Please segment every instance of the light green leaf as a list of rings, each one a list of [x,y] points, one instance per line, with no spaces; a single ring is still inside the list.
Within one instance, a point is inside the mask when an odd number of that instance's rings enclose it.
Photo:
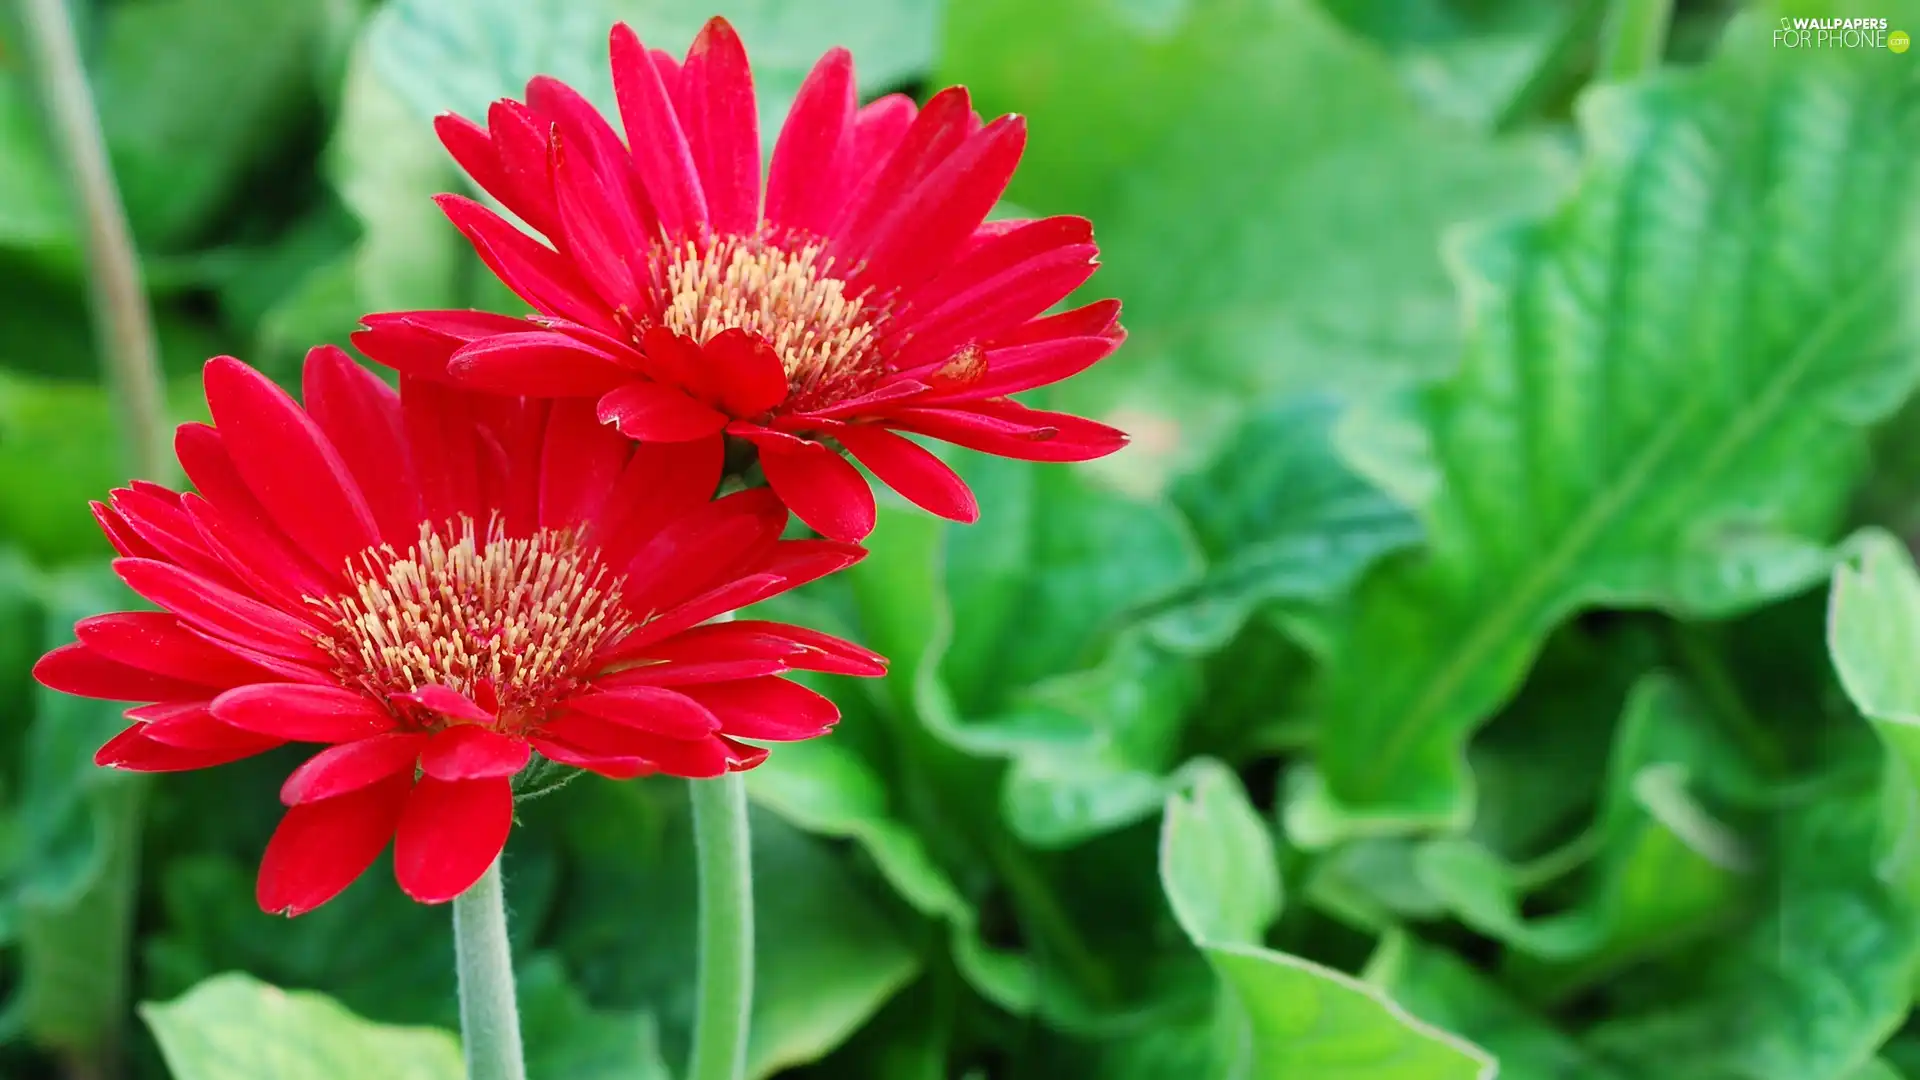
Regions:
[[[393,1027],[367,1022],[325,996],[313,992],[283,991],[238,972],[205,981],[187,995],[169,1002],[144,1004],[139,1010],[159,1043],[174,1080],[361,1080],[375,1076],[388,1080],[461,1080],[464,1074],[458,1042],[451,1033],[434,1029]]]
[[[1121,354],[1057,388],[1049,404],[1107,417],[1136,435],[1135,444],[1101,463],[1108,474],[1152,477],[1203,460],[1246,403],[1304,387],[1376,388],[1443,369],[1459,342],[1458,305],[1438,255],[1440,231],[1458,221],[1543,204],[1557,185],[1558,159],[1542,142],[1493,142],[1422,112],[1385,56],[1348,34],[1308,0],[1205,0],[1154,4],[1082,0],[1035,5],[1024,0],[974,0],[949,6],[939,83],[965,82],[985,113],[1026,113],[1034,136],[1008,196],[1036,212],[1085,214],[1098,224],[1103,268],[1085,292],[1122,298],[1130,339]]]
[[[497,0],[395,0],[374,16],[374,62],[423,120],[449,109],[471,118],[483,118],[491,101],[504,96],[519,97],[529,77],[545,73],[567,82],[612,115],[611,83],[607,61],[607,33],[615,21],[628,21],[648,46],[681,54],[713,11],[660,0],[588,0],[584,2]],[[902,84],[923,71],[932,58],[937,4],[932,0],[860,0],[856,2],[744,0],[725,11],[749,50],[764,116],[781,117],[806,73],[827,49],[841,45],[853,51],[862,86],[871,92]],[[763,135],[771,136],[773,124],[763,120]]]
[[[1281,880],[1270,831],[1249,801],[1237,777],[1221,764],[1209,763],[1197,773],[1190,792],[1169,798],[1161,838],[1161,860],[1167,897],[1183,930],[1198,943],[1257,945],[1281,909]]]
[[[1205,946],[1204,951],[1242,1015],[1244,1026],[1238,1048],[1228,1056],[1230,1077],[1282,1080],[1492,1080],[1498,1074],[1495,1062],[1477,1047],[1417,1020],[1380,992],[1339,972],[1287,955],[1252,946]]]
[[[430,119],[415,114],[399,96],[389,75],[376,61],[379,43],[377,15],[349,56],[339,119],[328,148],[327,171],[334,188],[361,225],[363,236],[352,257],[358,302],[368,311],[454,306],[459,300],[459,272],[469,263],[469,248],[431,201],[434,194],[455,189],[459,174],[432,131]]]
[[[1211,1074],[1238,1080],[1491,1080],[1497,1071],[1491,1059],[1476,1048],[1414,1019],[1383,993],[1340,972],[1260,946],[1255,942],[1280,905],[1278,875],[1265,829],[1229,775],[1216,772],[1188,798],[1170,798],[1162,828],[1160,872],[1163,887],[1185,931],[1212,966],[1221,986]]]
[[[1911,557],[1900,540],[1884,532],[1870,531],[1857,538],[1855,556],[1835,569],[1828,624],[1829,648],[1842,686],[1916,784],[1920,784],[1920,580]]]
[[[1192,524],[1208,561],[1204,579],[1172,601],[1173,609],[1155,617],[1152,627],[1163,644],[1215,649],[1229,641],[1255,607],[1275,600],[1325,602],[1338,597],[1379,557],[1418,542],[1420,526],[1406,510],[1357,476],[1333,449],[1332,430],[1341,408],[1337,400],[1324,394],[1289,398],[1249,416],[1204,470],[1181,477],[1169,493]]]
[[[1385,939],[1368,966],[1366,981],[1379,987],[1420,1019],[1467,1037],[1498,1058],[1500,1080],[1627,1080],[1544,1019],[1452,953],[1426,944],[1411,935],[1397,931]]]
[[[1594,602],[1706,615],[1731,613],[1804,588],[1830,569],[1827,543],[1863,460],[1862,425],[1897,406],[1919,371],[1910,320],[1896,316],[1914,270],[1907,237],[1920,106],[1912,66],[1893,54],[1790,56],[1745,24],[1729,33],[1740,46],[1704,68],[1589,94],[1580,115],[1592,151],[1581,193],[1551,218],[1479,232],[1458,254],[1472,337],[1461,371],[1400,408],[1356,418],[1345,442],[1370,476],[1420,509],[1432,547],[1426,560],[1395,562],[1368,580],[1330,680],[1321,761],[1333,798],[1381,827],[1465,823],[1472,811],[1472,787],[1460,761],[1464,739],[1514,692],[1548,629]]]

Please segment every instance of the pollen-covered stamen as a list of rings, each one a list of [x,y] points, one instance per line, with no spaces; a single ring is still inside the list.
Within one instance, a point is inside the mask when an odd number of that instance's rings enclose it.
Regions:
[[[322,641],[345,678],[380,696],[406,693],[428,685],[445,685],[489,706],[496,704],[503,729],[521,729],[541,721],[552,707],[582,686],[598,649],[628,632],[633,623],[620,602],[620,579],[568,531],[542,530],[531,537],[507,537],[497,523],[482,533],[465,517],[446,527],[422,525],[418,542],[403,554],[388,547],[366,551],[351,572],[353,593],[318,602],[335,620],[333,634]]]
[[[832,275],[833,262],[816,243],[788,249],[760,237],[730,236],[712,242],[703,249],[691,242],[667,254],[659,271],[663,326],[703,344],[727,329],[743,329],[765,340],[780,358],[794,397],[844,397],[866,390],[885,368],[873,345],[882,315],[869,307],[864,296],[848,294],[846,282]]]

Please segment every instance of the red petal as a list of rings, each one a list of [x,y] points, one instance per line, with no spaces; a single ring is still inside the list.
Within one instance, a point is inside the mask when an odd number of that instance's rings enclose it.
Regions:
[[[405,438],[398,392],[335,346],[324,346],[308,352],[303,374],[303,393],[307,411],[341,457],[368,504],[383,539],[398,546],[414,542],[425,508],[413,474],[413,462]]]
[[[642,758],[600,755],[579,749],[561,741],[535,736],[529,741],[540,754],[556,762],[584,769],[615,780],[625,780],[654,774],[656,770],[651,762]]]
[[[442,781],[458,781],[512,776],[526,766],[531,751],[525,740],[502,734],[474,724],[463,724],[448,728],[434,735],[420,756],[421,768],[426,775]]]
[[[639,653],[650,643],[660,641],[717,616],[752,604],[793,587],[777,574],[759,573],[729,581],[682,603],[677,607],[654,616],[602,658],[616,662]]]
[[[538,113],[544,127],[556,127],[571,156],[587,155],[596,173],[621,190],[624,209],[638,224],[638,232],[649,237],[660,235],[659,219],[645,193],[632,157],[614,129],[593,105],[566,84],[547,76],[536,76],[527,84],[527,99]],[[537,164],[544,179],[551,167],[547,137],[541,137]]]
[[[649,278],[649,255],[657,237],[645,230],[627,199],[626,179],[631,169],[605,169],[606,163],[588,148],[576,149],[558,134],[553,137],[549,155],[555,193],[560,245],[604,303],[613,311],[632,310],[642,304]]]
[[[129,719],[143,721],[141,732],[147,739],[180,749],[215,751],[238,751],[244,754],[252,754],[282,745],[283,740],[237,729],[213,719],[208,701],[161,702],[129,709],[126,714]]]
[[[732,415],[746,417],[758,416],[786,401],[789,385],[785,369],[778,355],[763,339],[735,327],[718,334],[704,346],[704,355],[712,373],[720,405]]]
[[[693,739],[674,739],[576,712],[567,712],[549,721],[541,735],[548,742],[557,742],[572,750],[580,761],[611,761],[613,770],[622,771],[632,768],[631,762],[646,762],[655,770],[683,777],[708,777],[721,775],[726,771],[732,754],[718,738],[708,735]]]
[[[1017,116],[1001,117],[959,147],[910,191],[900,196],[890,215],[876,226],[864,265],[849,284],[883,283],[908,288],[925,281],[946,266],[1000,198],[1010,180],[1024,150],[1026,135],[1025,119]]]
[[[82,697],[123,701],[151,701],[205,698],[217,688],[169,677],[111,661],[82,643],[76,642],[53,649],[34,665],[33,676],[42,684],[57,691]]]
[[[439,382],[449,381],[446,369],[451,354],[464,344],[492,335],[526,331],[531,324],[525,319],[468,310],[423,310],[362,315],[364,329],[351,334],[352,343],[367,357],[400,373]]]
[[[135,533],[160,553],[162,559],[223,585],[236,586],[241,584],[222,561],[208,550],[204,540],[180,506],[177,495],[170,499],[158,496],[155,492],[118,489],[111,496],[113,506]]]
[[[414,766],[429,737],[419,733],[395,731],[333,746],[317,753],[294,771],[283,784],[279,795],[284,805],[293,806],[337,797],[361,790],[386,779],[403,774],[411,781]]]
[[[970,133],[973,117],[969,95],[964,87],[950,87],[935,94],[913,118],[884,164],[863,178],[833,230],[834,242],[830,252],[838,265],[853,265],[864,260],[898,210],[914,208],[905,198],[922,179],[963,145]]]
[[[717,489],[724,466],[725,445],[718,434],[707,438],[679,443],[641,443],[607,495],[592,535],[608,565],[625,565],[637,550],[667,524],[708,503]]]
[[[636,655],[657,662],[666,668],[758,658],[776,659],[790,667],[852,675],[881,675],[887,670],[885,658],[856,644],[813,630],[765,620],[739,620],[699,626],[644,649]],[[620,676],[647,672],[649,668],[639,668]]]
[[[160,553],[138,535],[118,512],[105,503],[95,500],[88,504],[103,533],[117,552],[123,557],[156,559],[160,558]]]
[[[970,402],[965,408],[908,408],[896,410],[886,418],[889,425],[990,454],[1023,460],[1063,462],[1090,460],[1108,455],[1125,446],[1129,438],[1118,430],[1081,417],[1029,409],[1009,401]]]
[[[612,332],[619,330],[600,299],[564,257],[513,227],[486,207],[456,194],[434,196],[443,213],[463,234],[489,269],[506,285],[535,309]]]
[[[222,747],[181,747],[149,738],[146,724],[137,724],[120,733],[97,751],[93,759],[97,765],[139,772],[167,772],[188,771],[217,766],[255,755],[278,744],[237,743]]]
[[[495,718],[493,713],[481,707],[464,694],[442,685],[428,685],[410,693],[393,694],[391,699],[409,702],[451,719],[464,720],[480,724],[490,724]]]
[[[623,434],[642,441],[685,442],[716,434],[726,427],[729,418],[676,389],[650,382],[631,381],[599,399],[598,414],[601,422],[612,424]]]
[[[978,520],[978,504],[962,478],[936,456],[905,438],[878,427],[850,425],[836,431],[838,440],[880,480],[918,506],[943,518],[970,524]]]
[[[838,722],[839,711],[832,701],[800,685],[778,677],[763,677],[738,682],[709,684],[687,688],[686,693],[713,712],[720,720],[724,733],[731,737],[773,741],[796,741],[825,734]]]
[[[443,113],[433,119],[433,128],[442,145],[466,174],[482,189],[512,208],[515,192],[507,182],[488,130],[470,120],[451,113]]]
[[[185,630],[173,616],[162,612],[123,612],[98,615],[81,620],[75,627],[76,636],[93,652],[115,662],[192,683],[224,689],[256,681],[273,681],[262,669]]]
[[[780,132],[768,176],[765,216],[768,222],[795,230],[818,234],[825,231],[845,192],[845,179],[842,175],[842,141],[851,134],[857,102],[851,53],[837,46],[822,57],[802,84]]]
[[[927,404],[975,401],[999,397],[1058,382],[1079,373],[1113,353],[1124,340],[1124,333],[1103,337],[1078,337],[993,349],[985,354],[987,369],[984,376],[971,384],[938,394]]]
[[[183,621],[213,635],[291,659],[325,665],[329,659],[310,641],[308,624],[278,610],[167,563],[136,559],[120,559],[112,563],[117,574],[139,595],[178,616]]]
[[[760,220],[760,147],[754,86],[746,52],[736,32],[725,19],[717,16],[707,22],[690,47],[681,76],[678,99],[691,155],[698,168],[711,226],[718,233],[746,234],[754,231]]]
[[[344,568],[324,571],[274,524],[234,466],[221,433],[206,424],[183,424],[177,431],[175,445],[180,462],[200,494],[183,496],[182,506],[209,549],[238,577],[257,593],[301,613],[310,610],[304,598],[334,593]]]
[[[633,444],[617,431],[598,422],[592,404],[581,400],[554,401],[547,421],[540,461],[539,522],[544,529],[576,529],[599,518],[632,453]]]
[[[349,794],[296,806],[287,811],[267,846],[259,873],[256,895],[260,908],[272,914],[298,915],[318,907],[340,893],[366,870],[394,834],[412,784],[412,777],[398,776]]]
[[[227,691],[214,699],[211,710],[219,720],[242,729],[297,742],[344,743],[392,731],[395,721],[384,709],[360,693],[340,688],[288,683],[284,684],[258,684]]]
[[[630,27],[621,22],[613,28],[610,39],[610,55],[618,107],[643,187],[657,211],[663,231],[672,238],[695,234],[708,220],[707,206],[698,171],[668,91],[640,40]]]
[[[762,560],[776,542],[787,521],[787,512],[774,494],[763,488],[738,492],[691,511],[668,523],[626,565],[627,582],[622,595],[631,610],[646,613],[666,610],[738,574],[741,567]]]
[[[542,397],[598,396],[628,381],[632,374],[608,356],[567,335],[546,331],[533,331],[487,337],[465,345],[451,355],[448,371],[467,388],[503,394]]]
[[[719,721],[706,709],[690,697],[674,691],[650,686],[630,686],[592,691],[572,698],[568,705],[586,714],[669,738],[695,739],[719,730]]]
[[[854,543],[865,538],[874,528],[877,510],[870,487],[859,471],[836,452],[816,442],[790,437],[770,438],[758,437],[759,459],[768,484],[802,521],[826,538]]]
[[[402,890],[421,903],[440,903],[452,900],[473,885],[498,858],[505,845],[513,821],[513,798],[510,781],[504,778],[447,781],[422,777],[406,801],[395,836],[395,873]]]
[[[314,422],[285,392],[257,372],[226,356],[207,363],[204,379],[209,408],[231,454],[234,465],[257,500],[279,527],[327,568],[343,567],[355,556],[381,542],[371,510],[341,457]]]

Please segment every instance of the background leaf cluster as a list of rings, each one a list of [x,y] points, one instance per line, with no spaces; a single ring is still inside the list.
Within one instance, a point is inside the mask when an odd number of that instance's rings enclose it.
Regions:
[[[953,454],[982,501],[982,525],[958,528],[891,504],[862,566],[770,605],[773,614],[855,637],[895,658],[884,682],[818,681],[847,715],[833,738],[783,749],[751,777],[759,935],[753,1078],[1199,1080],[1920,1080],[1920,584],[1908,548],[1920,534],[1920,327],[1915,326],[1920,60],[1884,50],[1774,49],[1779,16],[1873,16],[1920,33],[1915,3],[1681,1],[1659,68],[1611,83],[1595,74],[1612,6],[1587,0],[743,0],[727,9],[754,53],[763,110],[777,117],[821,50],[850,45],[867,95],[967,83],[983,113],[1027,113],[1033,139],[1005,211],[1088,215],[1106,264],[1087,294],[1122,297],[1131,340],[1111,361],[1037,398],[1127,427],[1134,445],[1093,466],[1038,466]],[[79,616],[125,603],[84,504],[123,478],[122,452],[87,330],[77,229],[12,27],[0,20],[0,1075],[449,1080],[459,1075],[446,914],[402,899],[382,866],[321,911],[289,922],[256,911],[251,884],[287,755],[188,776],[133,778],[90,765],[118,710],[37,690],[26,670]],[[73,5],[148,279],[178,417],[196,417],[199,362],[232,351],[291,384],[306,346],[343,339],[369,309],[467,305],[514,310],[427,199],[463,184],[430,134],[437,111],[472,115],[546,71],[608,104],[603,35],[616,17],[678,50],[710,12],[663,0],[83,0]],[[583,782],[528,807],[505,862],[534,1080],[667,1080],[685,1057],[695,894],[684,791],[676,784]]]

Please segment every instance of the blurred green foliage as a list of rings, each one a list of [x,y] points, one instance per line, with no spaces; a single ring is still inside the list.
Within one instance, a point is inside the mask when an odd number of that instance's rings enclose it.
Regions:
[[[859,639],[894,658],[886,681],[817,680],[847,717],[831,739],[781,749],[753,774],[759,976],[750,1064],[754,1079],[1427,1080],[1711,1080],[1920,1080],[1920,739],[1920,581],[1908,552],[1920,514],[1920,333],[1903,302],[1915,294],[1920,63],[1911,53],[1773,48],[1779,15],[1866,15],[1920,32],[1920,3],[1677,2],[1664,66],[1614,86],[1592,78],[1610,4],[1585,0],[747,0],[728,9],[755,59],[768,139],[811,60],[833,43],[853,47],[866,95],[967,83],[983,113],[1027,113],[1033,138],[1009,203],[1094,219],[1106,266],[1087,294],[1120,296],[1132,338],[1117,356],[1044,397],[1133,431],[1127,451],[1081,468],[953,455],[984,509],[971,528],[886,505],[866,563],[770,605],[771,613]],[[13,29],[0,20],[0,906],[0,1076],[441,1080],[459,1075],[447,917],[402,898],[382,865],[321,911],[290,921],[260,914],[251,891],[286,754],[187,776],[126,777],[90,765],[118,710],[37,690],[26,669],[82,615],[121,603],[86,505],[125,475],[90,336],[76,228]],[[544,71],[606,101],[605,29],[624,17],[653,45],[679,50],[709,12],[658,0],[82,0],[74,5],[111,152],[143,256],[178,418],[197,417],[197,364],[230,351],[290,383],[308,345],[343,341],[366,310],[467,305],[517,311],[427,199],[462,184],[429,128],[441,109],[474,114]],[[505,861],[534,1080],[665,1080],[685,1057],[695,890],[683,788],[587,781],[528,806]]]

